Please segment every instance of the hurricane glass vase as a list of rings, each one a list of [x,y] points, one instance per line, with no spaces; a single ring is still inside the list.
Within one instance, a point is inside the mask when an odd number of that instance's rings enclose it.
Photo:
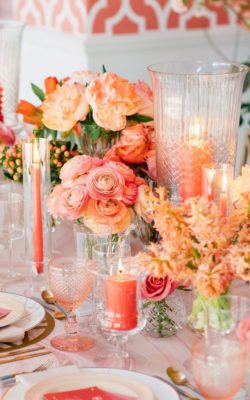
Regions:
[[[145,301],[143,305],[144,312],[146,316],[146,324],[144,330],[144,332],[153,337],[168,337],[173,335],[177,333],[184,325],[186,316],[184,303],[182,297],[176,290],[173,294],[159,301]]]
[[[0,87],[2,90],[2,110],[4,121],[4,123],[12,128],[17,132],[20,125],[18,122],[16,111],[16,107],[18,102],[19,80],[20,72],[20,60],[21,42],[24,24],[16,21],[0,20]]]
[[[104,136],[103,134],[99,137],[95,139],[90,136],[85,130],[86,129],[82,128],[82,135],[80,139],[79,137],[79,143],[82,149],[84,154],[91,156],[103,158],[104,156],[111,147],[115,144],[118,139],[118,133],[117,135],[113,133],[109,132],[107,132]]]
[[[213,62],[190,62],[180,63],[176,62],[149,66],[149,72],[152,80],[154,96],[154,114],[156,133],[157,182],[167,188],[171,202],[178,204],[190,197],[202,195],[202,173],[203,167],[211,163],[235,166],[235,161],[240,110],[242,89],[243,84],[248,68],[244,65]]]

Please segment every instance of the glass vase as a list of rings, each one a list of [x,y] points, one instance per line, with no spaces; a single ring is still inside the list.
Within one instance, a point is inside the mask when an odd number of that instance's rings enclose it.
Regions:
[[[84,128],[82,128],[82,135],[80,139],[79,137],[79,143],[81,143],[81,147],[83,151],[83,153],[87,155],[92,156],[103,158],[104,156],[111,147],[115,144],[118,139],[118,135],[109,132],[104,135],[102,135],[98,138],[96,139],[92,139],[89,134],[85,132]]]
[[[248,68],[244,65],[213,62],[189,62],[181,63],[177,62],[149,66],[149,72],[152,80],[154,95],[154,113],[156,133],[157,175],[158,184],[166,186],[172,202],[178,204],[190,197],[202,195],[202,168],[209,163],[224,164],[229,164],[234,167],[235,162],[238,130],[242,89],[243,84]]]
[[[20,58],[21,42],[24,24],[16,21],[0,20],[0,86],[2,89],[2,110],[4,121],[4,123],[12,128],[17,132],[21,125],[18,121],[16,111],[18,101],[20,66]]]
[[[144,332],[153,337],[168,337],[173,335],[177,333],[184,325],[186,318],[185,306],[182,297],[176,290],[173,294],[159,301],[144,301],[143,307],[146,318],[146,324],[144,330]]]
[[[50,193],[50,163],[49,140],[44,138],[40,138],[23,144],[23,181],[24,203],[24,219],[25,241],[25,246],[26,262],[31,267],[33,283],[42,281],[51,253],[51,218],[47,211],[47,198]]]

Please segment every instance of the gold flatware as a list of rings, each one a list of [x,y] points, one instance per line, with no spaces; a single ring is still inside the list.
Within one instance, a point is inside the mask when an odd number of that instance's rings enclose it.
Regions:
[[[54,318],[58,320],[62,320],[66,318],[65,314],[60,311],[55,311],[54,314]]]
[[[0,365],[17,361],[25,360],[26,359],[33,358],[49,354],[52,352],[48,351],[45,351],[43,352],[39,352],[39,353],[23,355],[15,357],[10,359],[0,360]]]
[[[1,353],[0,355],[0,359],[3,358],[14,356],[22,354],[31,353],[29,352],[39,351],[44,349],[44,346],[42,346],[38,347],[29,349],[18,350],[12,351],[5,353]]]
[[[158,379],[164,382],[173,388],[179,395],[183,396],[188,399],[191,400],[200,400],[199,398],[195,397],[188,393],[184,390],[182,389],[170,382],[168,380],[158,376],[153,375],[153,377]]]
[[[170,379],[177,385],[185,386],[189,388],[193,391],[197,393],[198,393],[198,390],[192,385],[191,385],[186,376],[182,371],[177,369],[173,367],[170,367],[166,369],[166,372]]]
[[[41,292],[41,296],[44,301],[48,304],[52,304],[57,308],[66,316],[67,314],[66,310],[59,304],[56,301],[53,295],[50,291],[46,290],[44,290]]]

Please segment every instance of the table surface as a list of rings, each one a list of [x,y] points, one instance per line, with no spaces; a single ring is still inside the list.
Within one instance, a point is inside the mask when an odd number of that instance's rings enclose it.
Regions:
[[[141,333],[135,335],[129,338],[128,345],[128,349],[134,360],[133,369],[139,372],[161,377],[166,378],[165,371],[167,367],[172,366],[182,369],[192,381],[190,366],[191,349],[193,344],[197,339],[197,336],[185,327],[174,336],[166,338],[153,338]],[[112,352],[112,346],[108,344],[101,338],[97,338],[95,346],[90,350],[78,354],[57,351],[50,347],[50,337],[41,342],[52,351],[51,355],[0,366],[0,376],[9,373],[17,373],[23,371],[30,371],[40,365],[44,360],[49,358],[53,359],[53,367],[57,367],[61,365],[74,364],[80,367],[116,367],[111,360],[99,360],[99,355]],[[67,255],[74,255],[74,244],[72,226],[68,224],[60,224],[55,230],[52,235],[54,254]],[[0,290],[28,295],[31,294],[29,286],[30,280],[30,274],[26,270],[26,279],[6,281],[2,280],[0,286]],[[241,282],[237,282],[233,289],[233,293],[243,295],[250,298],[250,285]],[[80,326],[81,331],[88,333],[90,316],[86,315],[79,318]],[[56,326],[51,336],[59,332],[63,332],[63,321],[56,321]],[[90,305],[86,303],[81,309],[81,314],[90,314],[91,310]],[[185,303],[190,302],[190,292],[183,292],[183,298]],[[24,270],[21,260],[17,268]],[[24,244],[19,244],[22,252]]]

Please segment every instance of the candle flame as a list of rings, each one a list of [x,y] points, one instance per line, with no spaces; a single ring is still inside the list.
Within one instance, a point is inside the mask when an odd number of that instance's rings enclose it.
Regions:
[[[122,262],[121,258],[119,258],[118,265],[118,275],[122,275],[124,272],[125,271],[123,265],[122,266]]]
[[[33,143],[33,162],[36,163],[40,163],[40,154],[38,146],[38,143],[36,139]]]
[[[190,124],[189,129],[189,138],[192,140],[199,140],[201,137],[201,124],[199,118],[195,118],[193,124]]]

